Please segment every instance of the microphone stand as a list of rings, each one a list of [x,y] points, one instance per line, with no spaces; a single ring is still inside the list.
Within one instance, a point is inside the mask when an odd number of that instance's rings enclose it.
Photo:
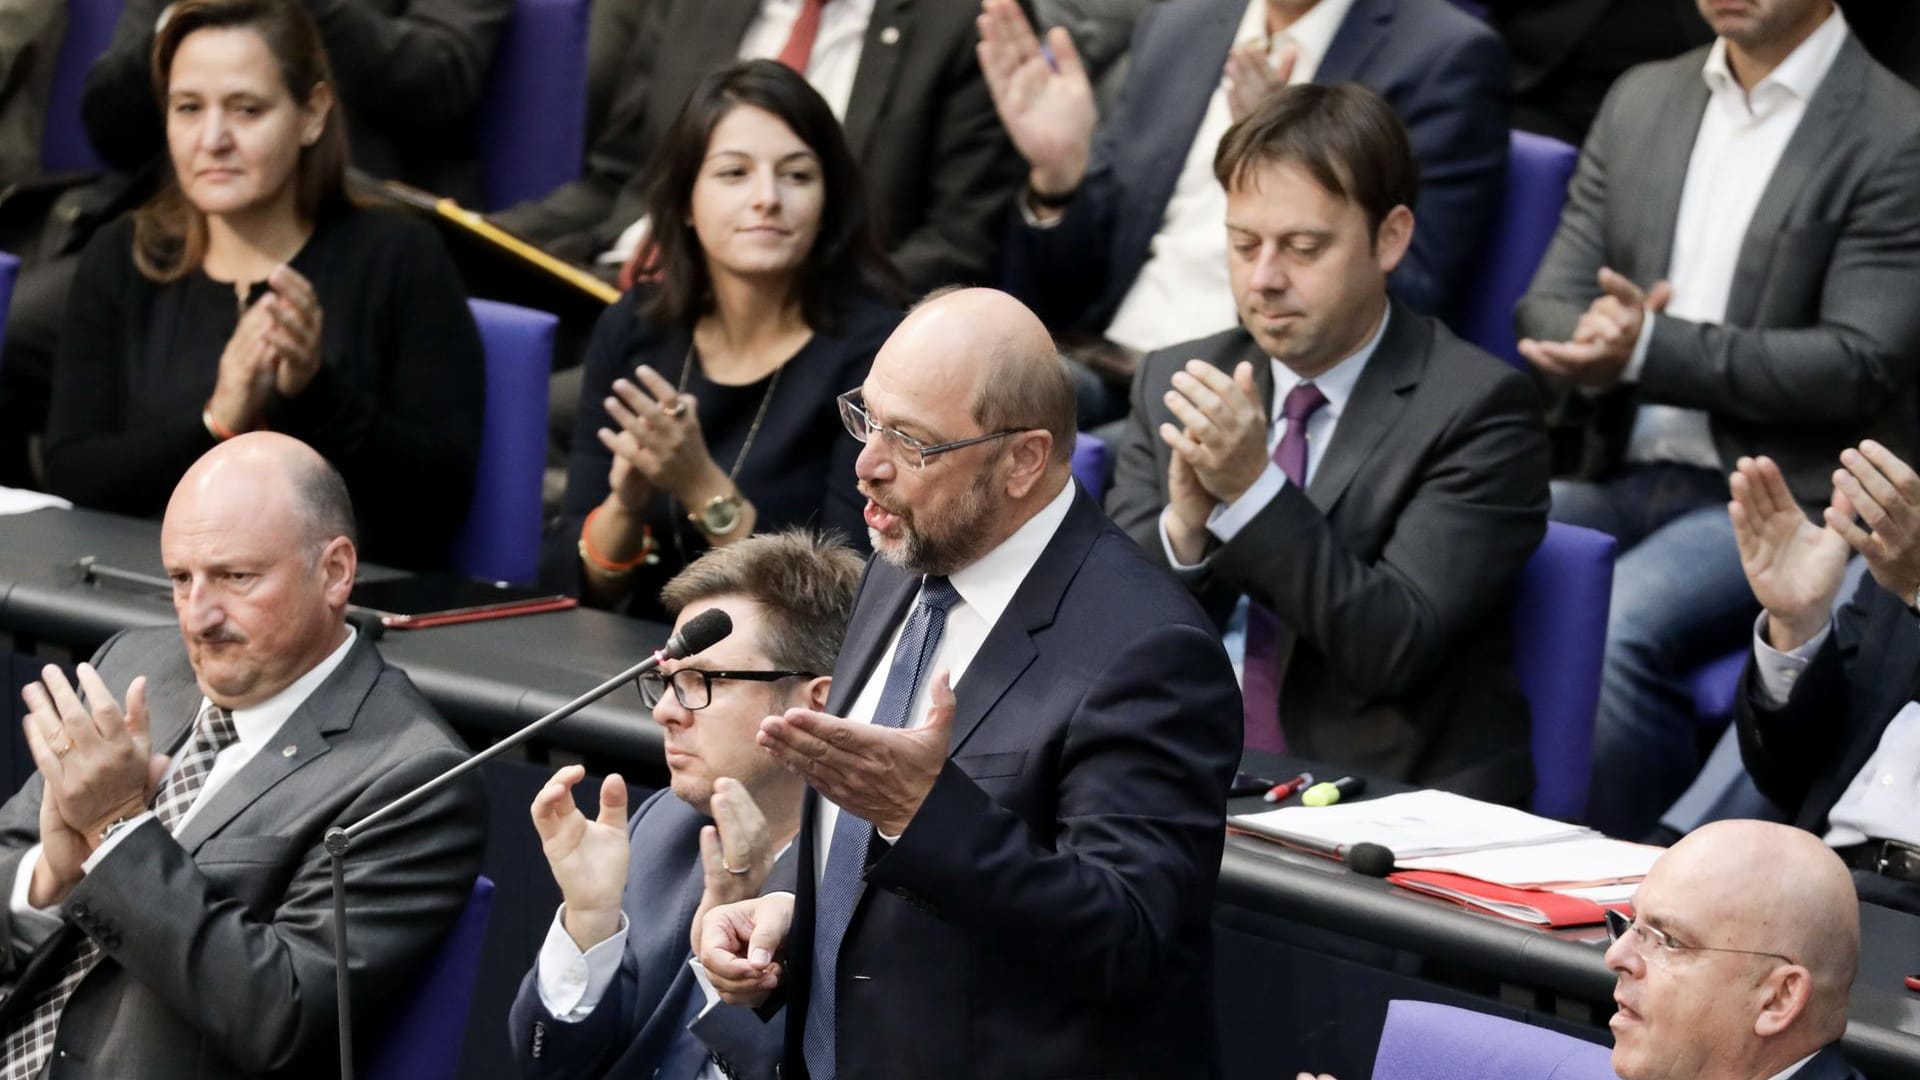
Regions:
[[[675,635],[658,651],[517,732],[473,756],[349,826],[329,828],[323,842],[332,859],[332,890],[335,925],[334,944],[342,1080],[354,1080],[354,1066],[350,980],[348,976],[346,907],[345,902],[345,859],[354,839],[376,824],[409,809],[454,781],[561,720],[568,717],[671,658],[681,657],[707,648],[686,649],[683,635]]]

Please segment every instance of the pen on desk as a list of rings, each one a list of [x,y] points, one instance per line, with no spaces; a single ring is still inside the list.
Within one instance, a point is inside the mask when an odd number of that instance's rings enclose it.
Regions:
[[[1364,792],[1366,784],[1364,777],[1346,776],[1333,781],[1316,784],[1309,788],[1302,797],[1303,804],[1310,806],[1326,806],[1336,804],[1344,798],[1360,795]]]
[[[1920,976],[1908,976],[1904,978],[1904,984],[1907,989],[1911,991],[1920,992]]]
[[[1274,781],[1238,771],[1230,784],[1229,797],[1241,797],[1260,794],[1274,785]]]
[[[1264,801],[1271,803],[1277,803],[1290,797],[1303,788],[1313,783],[1313,775],[1309,772],[1302,772],[1291,779],[1270,788],[1263,796]]]

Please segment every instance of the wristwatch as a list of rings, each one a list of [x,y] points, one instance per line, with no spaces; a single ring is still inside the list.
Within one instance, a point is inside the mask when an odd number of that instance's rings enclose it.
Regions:
[[[712,497],[698,510],[688,515],[691,522],[703,533],[709,537],[723,537],[729,535],[739,527],[744,517],[744,504],[737,491]]]

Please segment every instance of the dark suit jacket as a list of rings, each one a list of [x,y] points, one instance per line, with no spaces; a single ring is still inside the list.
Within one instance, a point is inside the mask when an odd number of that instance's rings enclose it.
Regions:
[[[1838,1044],[1828,1044],[1799,1070],[1793,1074],[1790,1080],[1864,1080],[1863,1074],[1849,1065],[1845,1060]]]
[[[859,163],[876,224],[895,262],[917,293],[945,284],[984,282],[989,276],[1010,193],[1018,184],[1018,159],[995,114],[975,57],[977,5],[961,0],[877,0],[867,31],[843,125],[850,149]],[[608,249],[623,230],[644,214],[647,166],[700,78],[736,60],[743,36],[760,7],[759,0],[647,0],[606,130],[591,146],[584,179],[494,216],[497,223],[570,259],[583,262]]]
[[[710,820],[663,788],[643,802],[629,822],[631,861],[622,906],[630,922],[624,957],[616,979],[591,1014],[572,1024],[556,1019],[540,1000],[537,964],[525,975],[509,1016],[510,1036],[520,1076],[529,1080],[581,1080],[588,1077],[654,1077],[666,1052],[705,1000],[689,965],[689,930],[704,888],[698,833]],[[722,1063],[728,1075],[744,1080],[774,1077],[781,1053],[782,1021],[764,1023],[751,1010],[720,1004],[692,1024],[692,1032]],[[658,1080],[684,1080],[688,1078],[662,1075]]]
[[[1771,454],[1798,500],[1811,508],[1827,503],[1838,452],[1870,436],[1911,461],[1916,444],[1914,374],[1920,362],[1920,306],[1909,301],[1920,271],[1920,120],[1920,94],[1874,62],[1850,37],[1812,99],[1770,179],[1742,243],[1725,317],[1718,325],[1659,316],[1639,380],[1598,398],[1584,472],[1602,477],[1622,461],[1635,407],[1650,402],[1707,410],[1724,471],[1743,455]],[[1596,271],[1607,265],[1646,287],[1669,274],[1674,232],[1691,151],[1709,95],[1701,74],[1706,52],[1700,51],[1633,69],[1616,82],[1583,149],[1558,230],[1516,315],[1519,335],[1565,341],[1597,292]]]
[[[470,202],[480,195],[480,175],[471,125],[497,38],[512,10],[513,0],[305,0],[322,30],[338,98],[348,119],[354,165],[378,177],[395,179]],[[94,146],[112,167],[130,173],[165,155],[165,132],[151,82],[150,58],[155,22],[168,0],[126,0],[108,49],[88,72],[82,113]]]
[[[1822,836],[1827,832],[1829,813],[1874,752],[1893,717],[1920,694],[1920,618],[1867,575],[1840,612],[1827,639],[1795,683],[1785,704],[1777,711],[1759,706],[1757,676],[1750,661],[1743,675],[1735,711],[1743,760],[1760,791],[1793,817],[1794,824]]]
[[[1151,7],[1136,24],[1128,74],[1117,104],[1098,129],[1088,175],[1062,221],[1049,229],[1028,228],[1015,212],[1007,263],[1008,286],[1054,327],[1103,332],[1145,262],[1247,6],[1239,0],[1171,0]],[[1445,0],[1355,0],[1317,71],[1316,83],[1359,82],[1383,95],[1407,127],[1421,177],[1414,244],[1391,281],[1396,295],[1422,312],[1440,313],[1474,256],[1502,195],[1508,148],[1508,76],[1505,49],[1492,31]]]
[[[1548,501],[1545,443],[1537,395],[1522,375],[1397,303],[1384,336],[1360,378],[1306,491],[1289,483],[1230,543],[1217,546],[1189,583],[1215,617],[1223,619],[1241,593],[1271,609],[1297,635],[1282,662],[1281,717],[1290,750],[1352,769],[1512,803],[1532,791],[1528,709],[1511,666],[1509,599],[1514,578],[1544,534]],[[1157,520],[1165,506],[1170,451],[1156,433],[1160,422],[1175,422],[1162,400],[1174,371],[1195,356],[1230,372],[1241,359],[1251,361],[1264,401],[1271,411],[1271,362],[1243,330],[1148,354],[1139,371],[1107,509],[1157,563],[1166,560]]]
[[[879,839],[838,961],[838,1080],[1062,1076],[1199,1078],[1214,1073],[1210,912],[1223,840],[1225,793],[1240,752],[1239,696],[1215,631],[1179,585],[1153,567],[1082,492],[957,685],[952,756],[908,829],[890,849]],[[921,579],[874,559],[856,597],[828,711],[843,712],[870,676],[917,592]],[[814,795],[810,791],[800,840],[797,913],[787,940],[788,1080],[807,1075],[801,1052],[813,926]]]
[[[132,831],[71,893],[61,911],[67,924],[30,956],[13,949],[10,910],[0,905],[0,979],[14,984],[0,1006],[0,1028],[12,1030],[36,989],[55,977],[67,953],[56,946],[86,933],[107,953],[74,994],[62,1014],[50,1077],[174,1080],[260,1076],[323,1079],[338,1075],[330,858],[321,844],[327,828],[352,824],[464,758],[466,752],[403,673],[387,666],[363,635],[342,663],[248,763],[210,797],[176,838],[153,820]],[[347,861],[355,1029],[369,1046],[468,899],[484,848],[485,795],[472,775],[409,812],[356,837]],[[188,734],[201,697],[177,630],[153,629],[124,632],[103,646],[94,661],[107,685],[121,693],[135,675],[146,675],[154,747],[176,753]],[[37,773],[0,811],[0,877],[11,883],[23,853],[37,841],[42,782]]]

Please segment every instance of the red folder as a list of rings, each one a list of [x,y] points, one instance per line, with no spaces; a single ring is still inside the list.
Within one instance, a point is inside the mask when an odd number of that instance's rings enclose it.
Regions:
[[[1553,928],[1580,926],[1602,923],[1609,906],[1631,916],[1631,906],[1626,903],[1602,905],[1586,899],[1551,891],[1513,888],[1455,874],[1433,871],[1402,871],[1388,875],[1387,880],[1403,887],[1515,920]]]

